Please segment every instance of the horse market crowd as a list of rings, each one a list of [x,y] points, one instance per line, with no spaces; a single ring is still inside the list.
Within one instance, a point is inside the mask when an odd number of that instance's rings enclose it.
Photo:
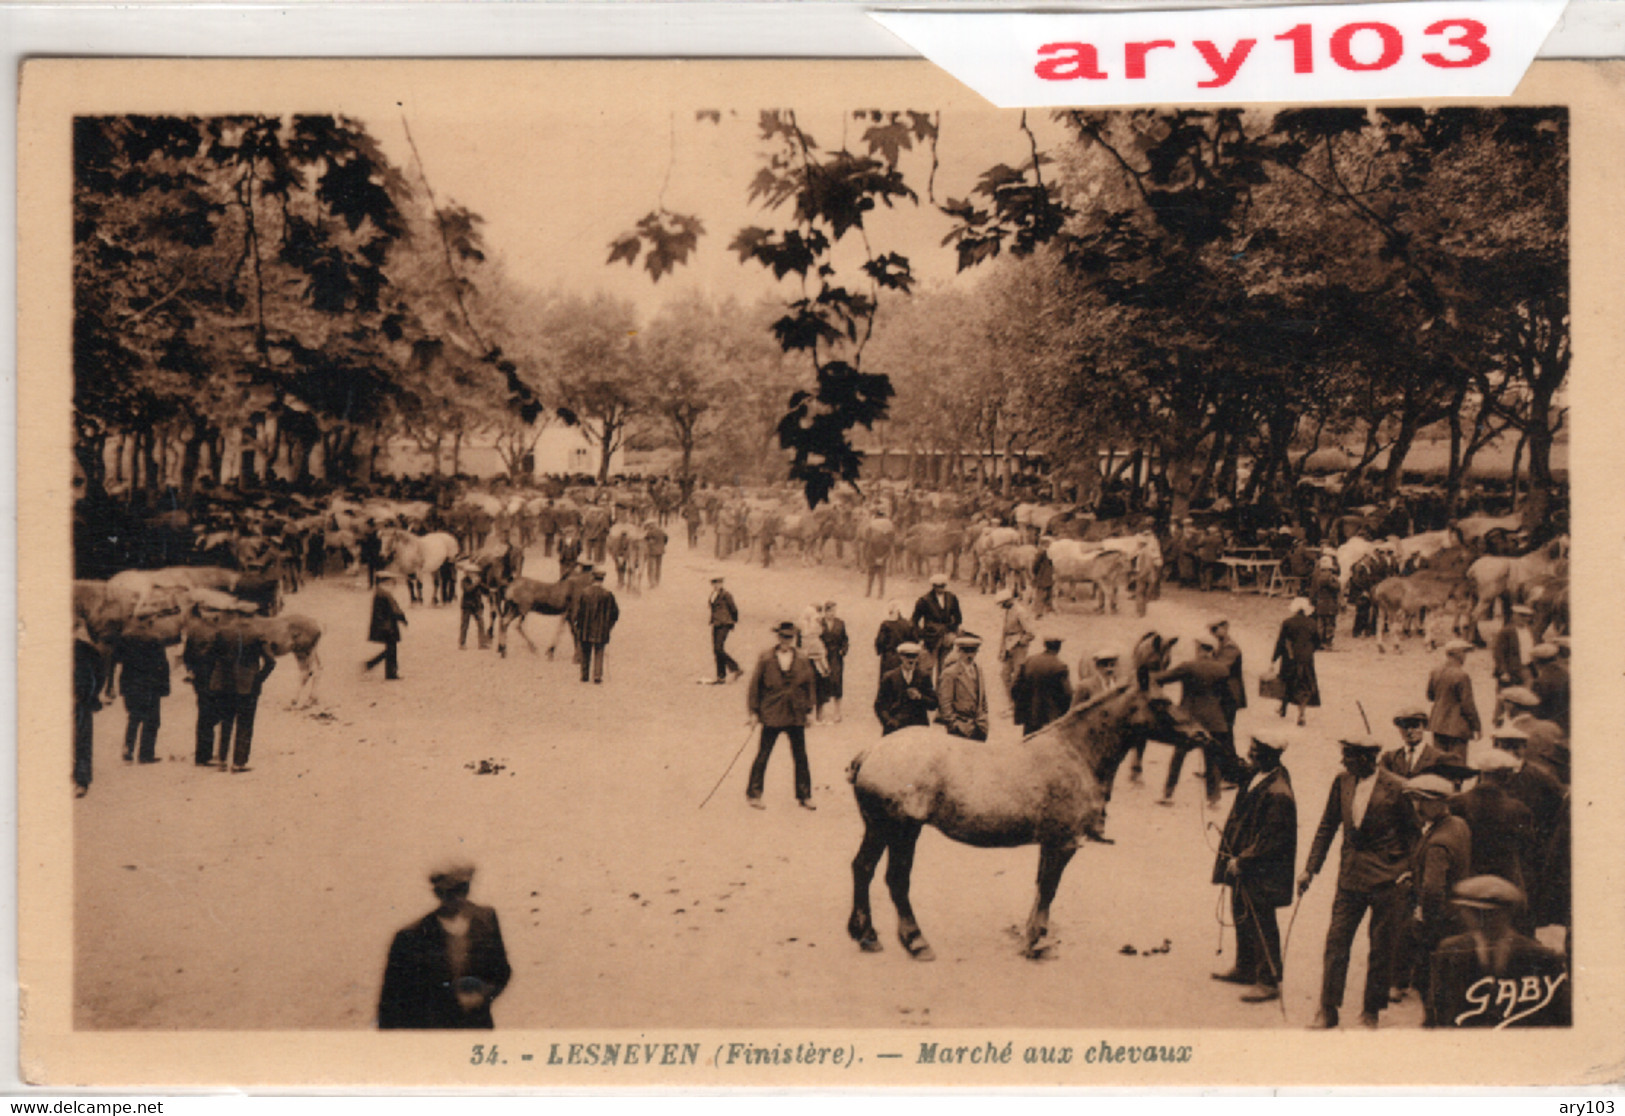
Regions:
[[[553,478],[526,485],[409,477],[347,488],[200,488],[153,509],[87,496],[75,508],[74,788],[87,797],[98,761],[94,713],[116,694],[126,708],[121,760],[156,764],[165,702],[187,683],[197,714],[184,730],[195,764],[251,776],[257,707],[265,681],[286,656],[301,674],[296,704],[318,705],[324,631],[336,622],[365,629],[389,678],[403,676],[396,654],[417,604],[458,609],[459,645],[418,650],[413,661],[428,670],[440,655],[506,644],[532,614],[557,618],[548,652],[568,646],[584,684],[614,684],[613,633],[624,595],[658,589],[669,546],[709,561],[711,647],[699,649],[710,685],[738,683],[757,747],[743,793],[758,807],[776,743],[789,743],[797,802],[816,811],[803,736],[808,725],[874,715],[875,744],[919,725],[983,748],[1017,748],[1112,693],[1178,687],[1180,716],[1200,726],[1201,746],[1175,750],[1160,799],[1173,806],[1188,751],[1201,752],[1202,801],[1222,825],[1212,882],[1226,889],[1237,940],[1230,968],[1212,974],[1250,1004],[1276,1001],[1284,974],[1278,913],[1293,907],[1339,849],[1315,1027],[1337,1027],[1355,934],[1369,918],[1368,956],[1359,1020],[1371,1027],[1391,1004],[1419,998],[1426,1026],[1552,1025],[1567,1022],[1571,965],[1567,538],[1562,518],[1530,525],[1484,498],[1450,513],[1429,489],[1356,503],[1309,484],[1280,509],[1219,505],[1179,516],[1104,499],[1092,509],[879,482],[845,490],[812,512],[791,487],[681,487],[669,480]],[[395,940],[378,1017],[382,1026],[485,1027],[510,975],[494,913],[468,900],[472,866],[438,866],[433,875],[438,912]],[[1304,787],[1306,808],[1323,812],[1309,849],[1298,850],[1297,799],[1288,774],[1295,750],[1319,731],[1309,711],[1324,703],[1315,657],[1350,640],[1426,646],[1434,655],[1416,674],[1413,701],[1339,740],[1344,768],[1329,788]],[[1280,599],[1283,615],[1270,663],[1247,667],[1223,618],[1190,639],[1192,658],[1151,668],[1107,644],[1067,653],[1049,625],[1056,611],[1145,613],[1170,588],[1230,595],[1248,588]],[[774,627],[772,648],[747,647],[743,667],[727,648],[739,616],[728,573],[741,563],[788,570],[817,586],[819,569],[853,569],[889,612],[877,631],[848,632],[831,586]],[[297,597],[312,579],[364,580],[374,596],[354,617],[301,615]],[[872,645],[881,667],[876,694],[847,695],[845,661]],[[955,588],[998,602],[999,630],[968,631]],[[1111,760],[1103,785],[1142,780],[1145,740]],[[1237,713],[1260,700],[1273,714],[1237,739]],[[1104,811],[1074,834],[1077,840],[1116,841]],[[1494,690],[1475,691],[1467,664],[1487,655]],[[669,661],[634,664],[639,670],[689,670]],[[896,593],[926,578],[923,594]]]

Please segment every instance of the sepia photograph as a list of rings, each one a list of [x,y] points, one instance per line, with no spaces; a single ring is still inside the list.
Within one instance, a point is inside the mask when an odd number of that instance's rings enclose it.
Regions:
[[[23,79],[23,503],[24,721],[21,790],[25,1081],[90,1083],[880,1084],[1109,1084],[1142,1062],[1140,1083],[1453,1081],[1440,1056],[1486,1057],[1484,1083],[1574,1084],[1618,1074],[1619,899],[1615,757],[1584,745],[1571,767],[1571,612],[1571,493],[1611,475],[1572,434],[1619,352],[1575,340],[1581,299],[1619,313],[1613,260],[1578,268],[1583,114],[1618,104],[1618,76],[1572,66],[1504,103],[997,110],[923,63],[149,63],[31,61]],[[1304,1064],[1237,1070],[1233,1052],[1281,1043]],[[256,1054],[187,1066],[180,1051],[255,1040]],[[1581,729],[1606,731],[1618,670],[1603,681]],[[356,1062],[300,1061],[319,1034]],[[1436,1032],[1523,1030],[1523,1046]]]

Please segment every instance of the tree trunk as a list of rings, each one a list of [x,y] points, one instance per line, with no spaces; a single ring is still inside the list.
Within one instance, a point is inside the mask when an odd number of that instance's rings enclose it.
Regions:
[[[1419,431],[1419,417],[1412,409],[1407,409],[1402,417],[1399,431],[1394,442],[1389,448],[1389,459],[1382,478],[1382,490],[1385,497],[1393,497],[1397,492],[1401,481],[1404,462]]]
[[[461,471],[460,455],[464,434],[463,430],[459,429],[454,432],[452,450],[452,476],[460,475]]]

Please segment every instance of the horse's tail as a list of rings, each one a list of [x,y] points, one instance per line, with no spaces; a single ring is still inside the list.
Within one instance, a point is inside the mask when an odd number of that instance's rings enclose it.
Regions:
[[[855,785],[862,765],[866,759],[868,749],[864,749],[855,755],[849,763],[846,770],[847,781]]]

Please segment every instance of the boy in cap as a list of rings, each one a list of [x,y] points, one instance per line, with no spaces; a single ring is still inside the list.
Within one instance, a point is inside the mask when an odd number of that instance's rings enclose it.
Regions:
[[[468,900],[474,868],[465,862],[452,862],[436,868],[429,876],[439,907],[395,935],[389,954],[378,1011],[379,1029],[490,1029],[494,1026],[489,1005],[504,989],[512,975],[495,910]]]
[[[1012,684],[1011,691],[1014,718],[1026,735],[1030,735],[1067,712],[1071,705],[1072,691],[1069,669],[1059,656],[1063,640],[1055,634],[1047,634],[1043,641],[1044,651],[1026,661]]]
[[[1279,1000],[1283,966],[1277,908],[1291,905],[1297,837],[1297,812],[1289,773],[1281,761],[1289,743],[1284,731],[1254,732],[1249,755],[1250,767],[1226,821],[1211,882],[1232,887],[1231,902],[1236,941],[1234,966],[1228,972],[1212,974],[1215,980],[1252,986],[1241,997],[1246,1003]]]
[[[1451,782],[1439,775],[1423,774],[1408,780],[1404,792],[1417,816],[1421,836],[1412,855],[1408,876],[1401,879],[1410,884],[1410,914],[1393,981],[1396,993],[1413,983],[1419,990],[1427,1013],[1432,1009],[1427,984],[1429,957],[1442,939],[1467,929],[1449,900],[1454,886],[1470,874],[1472,835],[1467,823],[1451,814],[1447,800],[1456,792]],[[1425,1025],[1434,1025],[1430,1014]]]
[[[980,637],[970,633],[962,633],[952,641],[959,655],[942,670],[938,683],[939,719],[950,734],[975,740],[986,740],[989,728],[987,698],[981,671],[975,660],[975,654],[981,643]]]
[[[900,664],[882,675],[874,708],[882,727],[883,736],[905,727],[929,725],[931,712],[937,708],[937,697],[928,672],[922,668],[919,662],[923,649],[917,642],[907,641],[894,648]]]
[[[711,580],[711,591],[708,603],[712,636],[712,648],[716,671],[716,676],[713,684],[722,684],[727,681],[741,676],[742,670],[726,649],[726,641],[733,628],[738,622],[738,611],[735,601],[724,585],[724,577],[715,575]]]
[[[805,743],[805,726],[816,705],[816,675],[810,661],[794,646],[799,630],[795,622],[786,620],[775,627],[776,645],[760,656],[747,687],[748,724],[761,726],[758,752],[752,766],[747,787],[747,798],[752,808],[765,809],[761,801],[767,765],[777,739],[781,734],[789,737],[795,771],[795,793],[799,805],[810,810],[817,808],[811,803],[811,781]]]
[[[1378,765],[1403,779],[1409,779],[1426,772],[1447,758],[1446,754],[1426,741],[1426,728],[1429,717],[1428,711],[1419,706],[1412,706],[1404,709],[1392,719],[1401,734],[1402,743],[1381,755]]]
[[[1429,723],[1437,747],[1458,759],[1465,759],[1468,742],[1479,738],[1482,731],[1472,685],[1464,666],[1466,656],[1473,648],[1473,644],[1461,639],[1453,639],[1445,644],[1446,661],[1431,672],[1426,691],[1427,699],[1433,703]]]
[[[1303,871],[1298,878],[1299,893],[1305,892],[1326,861],[1334,835],[1341,829],[1342,843],[1337,885],[1326,939],[1320,1007],[1309,1029],[1337,1028],[1353,941],[1361,921],[1370,912],[1368,965],[1360,1021],[1364,1027],[1377,1028],[1379,1014],[1388,1004],[1393,954],[1406,913],[1406,891],[1398,881],[1408,871],[1418,824],[1403,795],[1404,781],[1378,767],[1379,743],[1364,736],[1341,740],[1343,769],[1334,780]]]
[[[1568,969],[1561,955],[1513,929],[1513,913],[1524,904],[1524,893],[1513,884],[1496,876],[1474,876],[1456,884],[1451,901],[1460,909],[1469,927],[1468,931],[1442,940],[1432,956],[1430,981],[1431,1017],[1435,1026],[1486,1028],[1545,1026],[1568,1026],[1571,1020]]]

